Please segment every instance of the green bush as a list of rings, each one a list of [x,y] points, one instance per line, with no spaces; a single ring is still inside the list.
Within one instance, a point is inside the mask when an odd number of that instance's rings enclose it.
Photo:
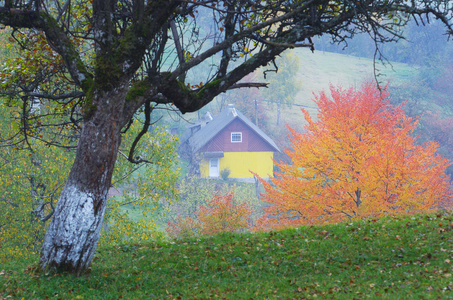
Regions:
[[[223,180],[226,181],[228,178],[231,172],[230,169],[226,168],[224,170],[223,168],[220,172],[220,175]]]

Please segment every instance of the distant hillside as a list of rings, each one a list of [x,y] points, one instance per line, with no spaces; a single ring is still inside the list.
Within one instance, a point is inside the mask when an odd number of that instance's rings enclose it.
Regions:
[[[316,106],[313,102],[313,93],[317,93],[323,90],[328,92],[330,84],[337,85],[341,84],[345,87],[360,87],[361,83],[368,80],[374,80],[374,67],[372,59],[356,57],[329,52],[317,51],[313,53],[308,49],[301,48],[289,51],[295,51],[300,58],[301,66],[298,74],[298,78],[301,82],[301,88],[295,99],[296,107],[282,107],[282,124],[288,123],[291,127],[301,128],[303,123],[303,117],[298,106],[301,105],[315,117],[317,113],[317,109],[313,108],[306,108]],[[413,80],[418,73],[418,69],[407,64],[401,63],[394,63],[383,65],[381,61],[376,61],[376,69],[381,83],[386,84],[389,80],[392,85]],[[272,108],[267,110],[271,120],[275,119],[276,109]],[[276,88],[270,85],[269,89]]]
[[[301,59],[301,67],[299,75],[302,82],[302,86],[297,98],[296,103],[300,104],[311,105],[313,96],[312,95],[313,91],[327,90],[330,84],[336,85],[340,84],[346,87],[350,86],[359,87],[362,82],[368,80],[374,80],[373,67],[373,60],[371,59],[320,51],[316,51],[313,53],[307,49],[296,49],[294,50]],[[385,66],[377,60],[376,65],[377,73],[383,74],[378,79],[385,84],[389,80],[393,83],[399,83],[403,81],[409,81],[418,73],[417,69],[406,64],[402,63],[392,63]]]

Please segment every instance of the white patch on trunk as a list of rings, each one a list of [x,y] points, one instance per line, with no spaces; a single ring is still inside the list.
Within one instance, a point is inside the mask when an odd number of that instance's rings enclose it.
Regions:
[[[62,192],[56,211],[45,238],[41,258],[41,266],[43,267],[50,263],[51,265],[70,264],[75,268],[79,269],[88,267],[95,252],[100,233],[105,206],[95,215],[94,202],[94,195],[91,193],[84,192],[74,185],[67,185]]]

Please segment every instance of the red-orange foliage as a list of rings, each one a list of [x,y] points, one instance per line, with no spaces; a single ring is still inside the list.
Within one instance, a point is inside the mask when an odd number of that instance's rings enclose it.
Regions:
[[[234,200],[234,193],[230,191],[224,194],[213,194],[213,197],[207,201],[207,206],[201,206],[195,213],[198,219],[193,219],[189,217],[183,219],[179,217],[177,222],[169,222],[166,231],[172,237],[185,237],[198,234],[200,233],[209,235],[224,232],[236,232],[243,229],[249,229],[249,219],[251,214],[251,210],[249,206],[243,203],[237,204]]]
[[[258,222],[259,226],[269,228],[341,221],[347,218],[358,218],[385,213],[427,210],[449,195],[449,180],[445,172],[449,162],[436,153],[437,144],[432,141],[418,146],[411,135],[418,122],[406,116],[401,106],[395,107],[389,104],[387,88],[381,93],[373,83],[366,83],[361,90],[335,88],[331,86],[331,99],[323,91],[315,100],[319,108],[318,121],[313,121],[307,112],[303,110],[307,122],[306,133],[301,134],[290,128],[291,134],[292,149],[285,149],[293,164],[276,163],[281,171],[271,184],[263,181],[265,189],[263,201],[272,204],[265,209],[265,214]]]
[[[201,233],[205,234],[214,234],[222,232],[235,232],[242,229],[248,229],[249,227],[248,220],[251,213],[251,210],[249,206],[243,203],[239,204],[235,203],[234,198],[234,192],[228,192],[225,194],[215,194],[212,199],[208,200],[208,206],[206,207],[202,206],[196,213],[198,217],[198,220],[202,225]]]
[[[199,223],[195,220],[189,217],[184,218],[178,215],[175,222],[169,222],[167,223],[167,227],[165,230],[170,237],[173,238],[186,238],[194,236],[194,235],[198,234],[200,228]]]

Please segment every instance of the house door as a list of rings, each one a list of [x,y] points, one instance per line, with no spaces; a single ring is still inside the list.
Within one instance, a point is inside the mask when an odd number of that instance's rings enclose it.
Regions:
[[[219,158],[213,158],[209,160],[209,177],[219,177]]]

